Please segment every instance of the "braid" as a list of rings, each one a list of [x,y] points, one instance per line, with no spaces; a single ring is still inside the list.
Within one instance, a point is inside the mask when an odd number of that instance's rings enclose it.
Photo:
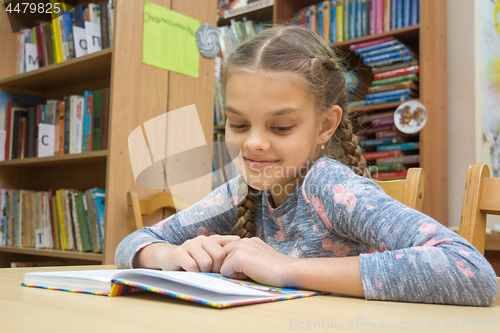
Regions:
[[[352,167],[353,171],[358,175],[363,176],[370,178],[370,174],[366,166],[366,161],[362,155],[362,151],[358,144],[358,140],[357,136],[353,134],[353,127],[350,121],[344,116],[343,116],[338,128],[336,130],[340,145],[344,152],[341,162],[346,165]]]
[[[237,218],[237,222],[236,226],[238,230],[238,233],[241,238],[248,238],[253,237],[255,231],[253,221],[254,223],[254,213],[255,209],[254,200],[255,199],[254,192],[252,188],[248,186],[245,180],[241,174],[238,180],[239,185],[238,192],[238,200],[242,199],[238,202]],[[246,187],[248,188],[247,196],[243,197]]]

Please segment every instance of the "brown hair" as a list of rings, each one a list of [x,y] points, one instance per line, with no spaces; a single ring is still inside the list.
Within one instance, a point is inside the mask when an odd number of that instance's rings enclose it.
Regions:
[[[350,167],[355,173],[366,177],[370,177],[361,149],[358,145],[358,139],[355,133],[347,102],[346,82],[340,58],[320,36],[308,29],[296,26],[277,26],[260,33],[242,43],[228,58],[225,62],[221,74],[222,87],[224,91],[229,76],[235,73],[247,72],[252,73],[262,70],[270,74],[277,73],[288,75],[300,81],[313,96],[319,113],[325,112],[335,105],[340,106],[343,111],[340,123],[335,132],[321,150],[321,155],[337,160]],[[254,196],[255,190],[248,186],[248,196],[238,199],[237,226],[240,237],[254,237],[253,215],[254,209]],[[238,192],[244,193],[244,189],[247,184],[240,175]]]

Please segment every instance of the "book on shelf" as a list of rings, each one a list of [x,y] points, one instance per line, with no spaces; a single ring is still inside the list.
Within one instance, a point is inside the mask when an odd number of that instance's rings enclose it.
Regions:
[[[62,9],[62,15],[52,11],[50,21],[45,22],[41,21],[32,29],[21,30],[17,35],[18,42],[17,59],[17,72],[22,73],[47,66],[56,63],[62,62],[90,53],[94,50],[102,49],[112,46],[113,30],[114,1],[110,0],[97,4],[80,5],[73,7],[61,1],[51,0],[52,7],[56,4]],[[99,44],[98,48],[91,48],[95,44]],[[90,24],[88,29],[86,23]]]
[[[405,6],[406,11],[402,11],[404,3],[399,4],[389,0],[336,0],[332,1],[325,1],[306,7],[299,11],[294,17],[294,21],[296,25],[306,27],[317,33],[327,41],[334,43],[341,42],[370,35],[374,35],[396,29],[397,25],[396,21],[401,20],[400,28],[419,23],[418,12],[419,5],[415,2],[414,6]],[[385,37],[382,39],[351,45],[351,51],[355,51],[356,49],[392,40],[394,37]],[[407,19],[403,23],[403,13]],[[412,20],[408,19],[411,17],[415,18]],[[324,24],[326,20],[329,24]],[[326,29],[329,25],[330,29]]]
[[[378,164],[378,163],[374,165],[368,165],[367,168],[370,172],[371,173],[386,172],[399,171],[403,171],[404,168],[402,163],[382,164]]]
[[[166,271],[146,269],[128,269],[124,270],[96,270],[74,271],[44,272],[35,272],[25,273],[22,286],[98,295],[115,296],[125,295],[133,291],[144,290],[203,304],[209,306],[220,308],[249,304],[291,299],[319,295],[319,292],[284,288],[280,288],[262,285],[249,280],[239,280],[227,278],[215,273],[201,273],[177,271]]]
[[[362,155],[365,159],[366,160],[374,160],[384,158],[389,158],[402,156],[401,151],[402,150],[392,150],[390,151],[375,152],[371,152],[363,153]]]
[[[378,73],[374,74],[374,79],[377,80],[386,79],[399,76],[411,74],[418,74],[419,72],[419,67],[420,66],[416,65],[415,66],[411,66],[399,69],[392,70],[381,73]]]
[[[372,86],[378,86],[392,84],[401,83],[410,81],[411,82],[418,82],[419,80],[418,74],[406,74],[408,75],[403,75],[395,77],[384,79],[376,80],[372,81]]]
[[[372,100],[384,98],[405,96],[414,97],[418,96],[418,92],[409,88],[404,88],[406,89],[400,89],[368,94],[365,96],[366,100]]]
[[[95,211],[99,212],[100,216],[104,217],[104,201],[99,199],[104,197],[104,190],[90,189],[85,192],[75,190],[65,189],[42,191],[36,191],[12,189],[1,189],[0,194],[0,207],[2,207],[2,214],[0,220],[0,246],[15,246],[45,249],[74,250],[81,252],[101,252],[102,248],[97,230],[104,230],[104,219],[96,219]],[[95,200],[87,199],[87,193],[100,192]]]
[[[405,142],[405,138],[399,137],[395,137],[391,138],[386,138],[378,139],[364,140],[359,142],[359,146],[362,148],[369,148],[381,146],[391,145],[400,144]]]
[[[406,178],[408,171],[409,170],[405,170],[401,171],[383,172],[377,172],[372,174],[372,178],[382,180],[386,179],[401,178]]]
[[[382,146],[378,146],[377,149],[378,152],[388,151],[397,150],[403,150],[401,151],[408,150],[414,150],[419,149],[420,145],[419,146],[419,142],[410,142],[406,143],[397,144]]]
[[[396,102],[402,102],[406,101],[410,98],[409,94],[402,94],[404,95],[396,96],[392,96],[380,98],[376,98],[371,100],[363,100],[359,101],[349,102],[349,106],[352,108],[364,107],[373,105],[377,105]]]
[[[397,69],[405,68],[418,65],[418,60],[417,60],[410,57],[405,61],[397,61],[389,64],[375,65],[374,67],[373,63],[370,67],[370,71],[374,74],[385,72]]]
[[[0,156],[0,160],[6,160],[30,157],[41,157],[106,149],[108,132],[109,100],[109,87],[101,90],[91,91],[85,91],[83,96],[75,95],[64,97],[63,101],[49,100],[45,103],[41,97],[0,92],[0,148],[4,149]],[[42,142],[39,138],[42,129],[47,136]],[[94,94],[98,95],[95,103],[93,98]],[[96,109],[96,116],[94,119],[94,109]],[[39,155],[42,148],[43,154]]]
[[[414,155],[408,155],[395,157],[383,158],[376,159],[376,164],[389,164],[393,163],[412,164],[418,164],[420,161],[420,157],[419,153]]]
[[[404,89],[410,89],[414,91],[416,93],[419,89],[418,85],[413,81],[408,81],[404,82],[385,85],[382,85],[372,86],[368,88],[368,93],[371,94],[397,90]]]

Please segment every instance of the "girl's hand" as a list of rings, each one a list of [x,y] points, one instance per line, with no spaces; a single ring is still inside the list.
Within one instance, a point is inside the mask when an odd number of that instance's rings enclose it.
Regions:
[[[250,278],[259,283],[269,285],[280,287],[286,287],[287,283],[287,278],[289,275],[287,270],[291,263],[294,259],[278,252],[259,238],[255,237],[251,238],[244,238],[237,242],[233,242],[226,244],[223,248],[227,255],[220,269],[221,274],[230,278],[243,279]]]
[[[222,235],[217,235],[205,236],[201,235],[186,241],[179,246],[171,247],[167,248],[158,255],[157,261],[161,269],[166,270],[183,270],[191,272],[210,272],[219,273],[222,264],[227,254],[223,247],[226,245],[240,240],[240,236]]]

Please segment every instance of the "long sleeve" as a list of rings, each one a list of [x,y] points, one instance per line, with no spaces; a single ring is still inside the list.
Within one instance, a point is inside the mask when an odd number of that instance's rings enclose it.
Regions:
[[[204,198],[194,205],[163,220],[150,227],[145,227],[130,234],[119,243],[115,253],[115,265],[119,268],[133,268],[133,261],[136,254],[139,250],[150,244],[161,242],[177,245],[181,244],[185,241],[200,235],[223,234],[237,234],[236,229],[237,189],[238,185],[236,177],[225,184],[216,189]]]
[[[346,166],[333,160],[326,159],[313,167],[317,169],[309,172],[304,182],[303,195],[321,219],[328,231],[344,239],[347,247],[351,244],[364,244],[369,251],[359,256],[362,281],[366,299],[482,306],[492,305],[498,294],[498,283],[495,272],[483,256],[466,240],[428,216],[406,206],[391,198],[372,180],[358,176]]]

